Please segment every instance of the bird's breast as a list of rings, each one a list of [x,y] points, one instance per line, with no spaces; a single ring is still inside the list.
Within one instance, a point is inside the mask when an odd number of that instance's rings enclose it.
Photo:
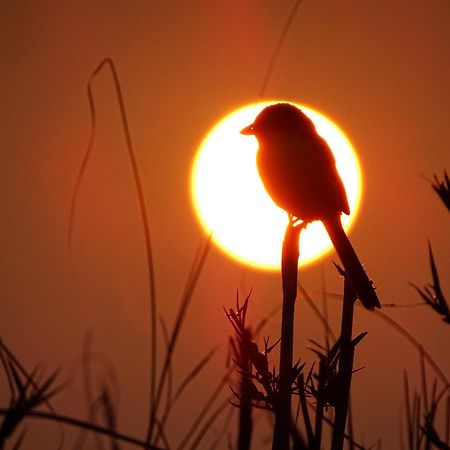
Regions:
[[[342,182],[337,172],[334,159],[331,151],[323,140],[295,138],[290,137],[283,139],[279,138],[260,142],[259,150],[257,156],[257,165],[260,176],[267,191],[277,205],[296,216],[305,219],[319,219],[331,215],[335,215],[347,210],[348,206]]]

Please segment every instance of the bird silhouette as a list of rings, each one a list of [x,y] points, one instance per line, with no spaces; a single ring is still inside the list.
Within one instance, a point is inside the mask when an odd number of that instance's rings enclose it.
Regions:
[[[265,188],[275,203],[291,215],[307,223],[317,220],[322,221],[339,256],[356,294],[364,306],[370,310],[381,306],[374,288],[366,273],[341,224],[341,214],[349,214],[350,210],[343,182],[339,176],[333,154],[326,141],[318,134],[312,121],[298,108],[288,103],[278,103],[266,107],[256,118],[253,123],[243,129],[240,134],[253,135],[258,139],[257,167]]]

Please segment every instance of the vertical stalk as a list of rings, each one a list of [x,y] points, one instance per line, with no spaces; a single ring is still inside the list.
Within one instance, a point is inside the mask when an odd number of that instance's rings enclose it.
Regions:
[[[319,364],[318,381],[318,388],[317,386],[318,395],[316,407],[315,421],[314,438],[311,448],[311,450],[320,450],[321,446],[324,415],[325,402],[324,399],[324,388],[326,373],[326,365],[324,361],[320,360]]]
[[[252,338],[250,329],[244,327],[244,331],[239,343],[240,347],[241,380],[241,393],[239,415],[238,450],[250,450],[253,427],[251,396],[251,390],[252,386],[249,377],[250,369],[248,349]]]
[[[272,450],[288,450],[290,445],[291,413],[291,397],[292,375],[294,312],[297,291],[298,262],[299,254],[299,236],[302,226],[294,226],[294,221],[291,220],[286,229],[283,245],[282,254],[282,280],[283,298],[280,351],[279,382],[279,390],[277,400],[275,407],[275,426],[272,446]]]
[[[338,377],[340,381],[340,385],[338,390],[332,439],[332,445],[331,450],[343,450],[346,421],[348,412],[349,398],[353,368],[354,350],[352,339],[352,332],[354,305],[356,297],[348,277],[344,274],[344,286],[343,307],[341,325],[341,354],[339,362]]]

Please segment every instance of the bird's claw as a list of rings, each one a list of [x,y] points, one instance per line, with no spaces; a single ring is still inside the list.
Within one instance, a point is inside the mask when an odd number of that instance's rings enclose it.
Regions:
[[[297,217],[291,214],[288,214],[290,225],[295,228],[300,227],[300,229],[305,229],[310,222],[300,219]]]

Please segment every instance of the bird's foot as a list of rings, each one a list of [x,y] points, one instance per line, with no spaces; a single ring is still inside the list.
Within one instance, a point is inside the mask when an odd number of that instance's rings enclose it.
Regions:
[[[294,228],[300,227],[300,230],[305,229],[310,222],[311,221],[303,220],[293,215],[290,214],[288,215],[289,219],[290,225]]]

